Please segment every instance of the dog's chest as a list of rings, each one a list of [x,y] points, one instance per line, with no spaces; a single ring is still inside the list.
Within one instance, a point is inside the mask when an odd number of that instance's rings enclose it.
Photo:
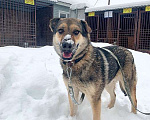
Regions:
[[[82,76],[83,75],[80,76],[72,76],[72,80],[70,81],[72,81],[72,85],[79,89],[81,92],[86,93],[87,93],[89,89],[92,85],[92,83],[87,80],[89,78],[84,75]],[[85,73],[84,72],[84,74],[85,74]]]
[[[84,92],[84,93],[88,91],[90,87],[91,88],[95,83],[98,83],[100,87],[100,75],[98,74],[96,74],[95,70],[94,70],[91,68],[86,68],[86,67],[79,70],[75,71],[72,72],[71,80],[73,85],[77,87],[80,91]]]

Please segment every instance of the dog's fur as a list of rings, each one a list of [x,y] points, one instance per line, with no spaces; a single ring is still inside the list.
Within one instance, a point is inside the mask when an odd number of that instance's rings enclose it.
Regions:
[[[64,38],[67,34],[71,35],[71,40],[75,41],[74,42],[74,46],[78,46],[70,61],[74,61],[80,58],[82,59],[80,60],[72,66],[72,85],[74,90],[76,101],[78,98],[79,91],[80,91],[84,93],[88,99],[91,105],[93,113],[93,120],[100,120],[101,106],[101,95],[104,89],[105,88],[108,92],[110,95],[111,100],[108,106],[108,108],[112,108],[114,105],[116,97],[116,95],[114,91],[115,89],[116,82],[119,81],[120,87],[122,91],[126,94],[125,85],[124,87],[123,77],[118,64],[114,57],[109,53],[101,48],[91,46],[90,35],[91,29],[85,21],[71,18],[65,18],[63,19],[59,18],[55,18],[50,21],[50,27],[53,32],[53,44],[56,51],[60,57],[61,59],[60,58],[61,65],[63,69],[63,74],[64,82],[68,90],[68,79],[66,71],[66,64],[63,63],[68,61],[67,60],[63,60],[61,46],[61,44]],[[128,86],[130,90],[131,97],[136,108],[137,105],[136,94],[136,85],[137,81],[136,76],[136,70],[134,62],[134,59],[130,51],[129,52],[126,48],[115,46],[107,46],[109,47],[104,47],[107,49],[114,53],[114,54],[118,59],[123,69],[127,83]],[[77,106],[72,101],[69,94],[68,94],[70,106],[70,115],[73,116],[76,114]],[[136,110],[133,106],[131,109],[133,113],[136,113]],[[79,34],[74,34],[74,30],[78,30]],[[62,30],[63,28],[63,32],[59,33],[59,30]]]

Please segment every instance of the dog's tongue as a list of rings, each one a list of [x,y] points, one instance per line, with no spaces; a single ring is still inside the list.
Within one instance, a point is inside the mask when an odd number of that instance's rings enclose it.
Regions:
[[[63,57],[66,58],[71,58],[72,57],[72,53],[67,52],[63,52]]]

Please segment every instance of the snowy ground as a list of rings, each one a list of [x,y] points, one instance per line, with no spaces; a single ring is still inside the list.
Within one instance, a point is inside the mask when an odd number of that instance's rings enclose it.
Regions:
[[[88,101],[85,99],[83,103],[79,107],[77,116],[72,119],[69,115],[69,105],[67,96],[67,92],[63,83],[62,76],[61,77],[62,72],[61,68],[59,64],[59,59],[54,50],[53,47],[47,46],[40,48],[31,48],[9,47],[1,47],[0,50],[0,94],[0,120],[92,120],[92,113],[91,108]],[[137,91],[138,108],[143,111],[150,112],[150,66],[150,55],[148,54],[132,51],[135,58],[137,69],[138,76]],[[102,95],[102,120],[150,120],[150,116],[146,116],[139,113],[136,115],[130,112],[130,103],[127,97],[124,96],[117,85],[116,91],[117,95],[116,102],[114,108],[110,109],[106,108],[109,102],[109,95],[105,90]],[[104,46],[108,44],[105,44],[100,43],[94,45],[98,46]]]

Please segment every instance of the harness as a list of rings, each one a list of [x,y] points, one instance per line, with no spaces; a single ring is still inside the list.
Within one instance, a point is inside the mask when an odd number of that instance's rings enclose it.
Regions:
[[[73,103],[77,105],[79,105],[83,102],[85,95],[83,92],[80,98],[80,100],[78,103],[74,96],[74,92],[73,90],[71,78],[72,72],[72,66],[81,60],[85,55],[85,54],[80,58],[78,59],[74,62],[70,61],[66,63],[63,62],[63,64],[67,65],[67,69],[66,70],[68,79],[69,79],[68,85],[69,93]],[[145,115],[150,115],[150,113],[147,113],[143,112],[136,108],[131,97],[130,90],[127,84],[127,81],[126,81],[124,72],[122,67],[118,59],[114,54],[115,53],[113,53],[109,50],[105,48],[100,48],[107,52],[114,57],[114,58],[117,62],[120,68],[122,74],[125,87],[125,89],[129,98],[130,101],[133,107],[139,112]]]

